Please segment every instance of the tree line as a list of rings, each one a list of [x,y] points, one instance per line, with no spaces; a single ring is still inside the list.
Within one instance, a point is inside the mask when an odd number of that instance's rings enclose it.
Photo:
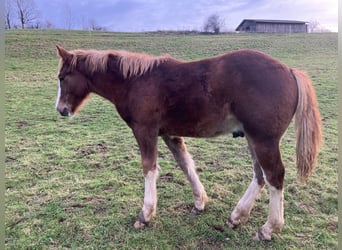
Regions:
[[[5,29],[51,29],[55,27],[52,21],[48,20],[42,20],[40,17],[40,13],[36,5],[34,0],[5,0]],[[66,4],[64,12],[65,16],[64,18],[65,22],[64,26],[68,29],[73,29],[75,26],[75,18],[68,4]],[[82,25],[82,29],[87,30],[105,30],[105,27],[98,25],[96,21],[92,19],[86,20],[84,17],[81,21]]]
[[[55,28],[53,23],[49,20],[42,21],[40,18],[40,13],[35,4],[34,0],[6,0],[5,3],[5,29],[24,29],[28,28],[35,29],[43,29],[41,28],[50,29]],[[217,34],[221,33],[225,26],[225,20],[217,14],[212,14],[205,19],[202,30],[206,33],[211,34]],[[73,29],[75,25],[75,17],[67,2],[63,9],[65,25],[64,23],[65,29]],[[106,28],[98,24],[94,19],[86,20],[85,18],[81,18],[79,22],[81,23],[81,29],[86,30],[106,30]],[[308,23],[308,32],[327,32],[330,31],[321,26],[317,20],[314,20]]]
[[[53,23],[49,20],[41,20],[39,11],[36,5],[34,0],[6,0],[5,3],[5,28],[8,29],[50,29],[55,28]],[[216,14],[212,14],[205,21],[203,27],[203,31],[206,33],[210,33],[219,34],[224,26],[224,20]],[[73,29],[76,21],[70,8],[68,4],[66,4],[63,11],[64,15],[64,25],[66,29]],[[100,25],[93,19],[88,20],[82,19],[78,21],[81,23],[81,29],[88,30],[106,30],[106,28]]]
[[[38,18],[38,12],[36,9],[35,4],[33,0],[9,0],[5,1],[5,28],[7,29],[20,28],[22,29],[27,28],[28,24],[30,24]],[[17,22],[13,21],[15,20],[19,21]]]

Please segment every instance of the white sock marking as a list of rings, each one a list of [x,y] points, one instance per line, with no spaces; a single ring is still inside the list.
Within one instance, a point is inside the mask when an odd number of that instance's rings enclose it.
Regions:
[[[283,209],[283,190],[279,190],[272,186],[269,187],[270,192],[269,209],[269,215],[266,224],[269,224],[273,232],[274,229],[277,230],[281,229],[284,223],[284,217],[283,219],[284,214]]]
[[[245,223],[248,219],[250,212],[254,205],[256,199],[263,187],[259,185],[257,180],[254,176],[252,180],[252,181],[248,187],[244,194],[233,211],[231,217],[232,221],[237,224],[241,222]]]
[[[155,216],[157,204],[157,196],[156,183],[158,175],[158,169],[156,169],[152,171],[149,171],[145,177],[145,193],[144,197],[143,214],[146,221],[149,221],[154,214]]]
[[[246,191],[242,198],[240,199],[239,203],[239,207],[240,207],[248,211],[250,210],[254,203],[256,198],[260,192],[261,191],[261,187],[260,186],[257,182],[257,180],[258,179],[254,178],[253,179]]]
[[[194,161],[189,153],[186,153],[186,155],[184,155],[184,161],[183,165],[186,169],[184,171],[187,176],[192,188],[195,200],[195,207],[199,210],[204,210],[206,201],[207,201],[207,196],[204,188],[196,172],[195,165]]]

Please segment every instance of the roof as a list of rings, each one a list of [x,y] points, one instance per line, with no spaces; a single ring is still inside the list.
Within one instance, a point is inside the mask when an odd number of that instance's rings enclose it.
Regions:
[[[249,21],[257,23],[267,23],[284,24],[306,24],[309,22],[305,21],[287,20],[277,20],[259,19],[244,19],[239,25],[236,29],[237,32],[241,26],[242,26],[244,22]]]

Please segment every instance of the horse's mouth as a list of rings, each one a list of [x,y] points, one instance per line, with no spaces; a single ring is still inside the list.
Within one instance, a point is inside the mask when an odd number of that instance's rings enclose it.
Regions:
[[[60,114],[65,117],[70,116],[72,116],[72,113],[66,108],[65,108],[61,111],[59,111]]]

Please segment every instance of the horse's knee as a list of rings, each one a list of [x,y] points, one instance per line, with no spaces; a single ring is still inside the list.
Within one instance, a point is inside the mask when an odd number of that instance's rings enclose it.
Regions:
[[[283,188],[284,179],[285,173],[285,168],[282,166],[284,165],[277,165],[279,166],[275,166],[272,170],[264,170],[264,178],[267,183],[270,187],[273,187],[278,190],[282,190]]]
[[[144,176],[147,176],[150,171],[154,171],[157,170],[157,162],[155,160],[147,159],[142,159],[142,162],[141,162],[143,170]]]
[[[255,147],[255,151],[258,163],[259,166],[262,172],[263,177],[262,179],[259,172],[258,175],[258,181],[261,185],[263,182],[263,180],[268,184],[278,189],[283,189],[283,183],[285,174],[285,170],[284,166],[282,162],[279,148],[279,144],[274,143],[270,146],[258,145],[260,146]]]

